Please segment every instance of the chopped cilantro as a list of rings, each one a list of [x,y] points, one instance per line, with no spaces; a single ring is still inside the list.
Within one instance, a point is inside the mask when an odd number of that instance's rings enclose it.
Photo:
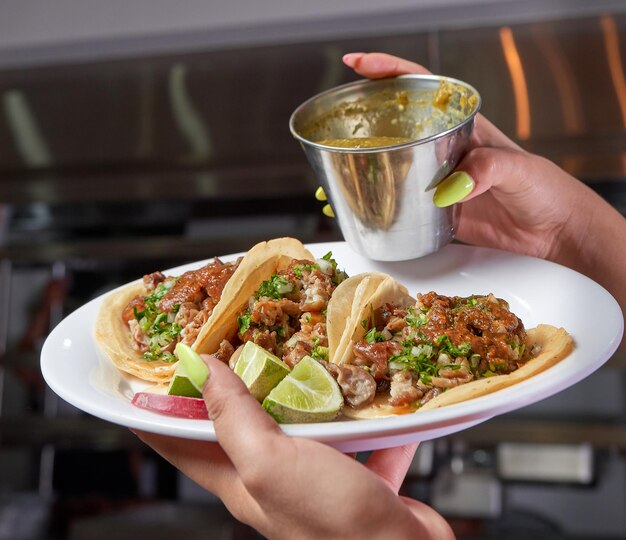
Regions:
[[[418,312],[413,308],[409,306],[407,315],[405,319],[408,325],[412,327],[417,328],[424,326],[429,321],[428,317],[424,311]]]
[[[373,306],[371,303],[369,306],[369,314],[368,318],[362,320],[361,322],[361,326],[366,330],[368,330],[372,328],[375,328],[375,323]]]
[[[436,339],[436,344],[440,346],[440,352],[445,352],[455,357],[460,356],[467,356],[471,351],[471,342],[465,342],[461,343],[458,347],[453,344],[450,339],[447,335],[443,334]]]
[[[424,384],[429,385],[432,383],[431,379],[431,375],[425,372],[421,372],[419,378]]]
[[[318,360],[328,360],[328,351],[329,351],[328,347],[323,346],[319,345],[320,339],[316,336],[313,340],[313,349],[311,353],[311,357]]]
[[[381,342],[386,341],[386,340],[382,334],[382,332],[376,331],[378,330],[374,327],[373,327],[364,335],[363,339],[369,343]]]
[[[268,280],[262,282],[255,296],[258,299],[262,297],[267,297],[275,299],[280,299],[293,291],[293,285],[285,276],[281,276],[277,274],[273,274]]]
[[[298,264],[294,266],[293,270],[296,277],[301,278],[303,277],[303,272],[306,271],[312,271],[312,270],[317,268],[316,264],[310,263],[312,264]]]
[[[250,326],[251,322],[251,314],[248,310],[244,315],[238,317],[237,320],[239,329],[239,333],[242,335],[246,333],[248,330]]]
[[[401,353],[391,356],[388,361],[389,364],[398,364],[402,365],[404,369],[408,369],[419,374],[421,379],[422,375],[431,376],[436,376],[440,367],[436,361],[435,352],[432,346],[421,344],[417,346],[411,343],[403,349]]]
[[[286,333],[285,327],[281,325],[278,326],[270,328],[272,329],[270,330],[275,331],[277,336],[281,338],[285,337]]]
[[[144,309],[140,312],[133,306],[133,313],[142,331],[148,338],[148,350],[143,355],[143,359],[147,361],[154,361],[159,360],[172,363],[176,360],[173,354],[164,350],[170,343],[178,341],[182,327],[175,322],[175,315],[180,307],[179,303],[173,307],[172,312],[160,312],[159,303],[176,282],[176,279],[169,279],[158,284],[152,293],[144,298]]]
[[[325,360],[327,361],[329,357],[328,354],[328,347],[325,347],[317,345],[313,350],[311,354],[312,358],[313,358],[317,360]]]

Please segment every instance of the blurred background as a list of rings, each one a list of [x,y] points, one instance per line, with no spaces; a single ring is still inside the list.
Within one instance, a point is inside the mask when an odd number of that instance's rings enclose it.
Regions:
[[[201,538],[237,539],[258,538],[255,532],[232,519],[219,502],[176,472],[122,428],[82,413],[57,398],[42,382],[38,353],[48,333],[63,317],[102,292],[154,270],[245,249],[257,241],[280,235],[295,236],[306,242],[337,240],[342,236],[312,196],[316,185],[303,153],[289,133],[287,121],[294,107],[321,90],[358,78],[340,62],[346,51],[382,51],[418,61],[433,71],[470,82],[483,94],[483,113],[526,149],[546,156],[594,188],[624,214],[626,208],[626,1],[578,0],[404,0],[295,3],[273,0],[261,2],[137,0],[130,2],[3,0],[0,4],[0,539]],[[626,538],[626,359],[619,353],[589,379],[549,400],[421,447],[402,491],[430,503],[452,521],[459,538]],[[623,248],[624,239],[607,239],[607,249]]]

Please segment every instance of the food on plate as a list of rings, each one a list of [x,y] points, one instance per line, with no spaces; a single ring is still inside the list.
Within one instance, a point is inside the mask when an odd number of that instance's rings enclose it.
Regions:
[[[162,414],[176,417],[192,419],[208,419],[208,415],[204,399],[198,398],[161,394],[152,392],[136,392],[131,402],[134,406]]]
[[[443,296],[432,292],[417,295],[417,300],[413,299],[402,285],[389,277],[373,291],[367,289],[367,277],[361,277],[361,283],[356,289],[349,322],[338,349],[339,354],[332,358],[336,371],[346,370],[344,376],[357,383],[349,384],[344,392],[347,406],[342,410],[345,416],[358,419],[373,418],[433,409],[481,396],[520,382],[548,368],[566,356],[573,349],[573,340],[564,329],[544,324],[526,331],[521,320],[510,311],[508,303],[490,294],[465,297]]]
[[[245,345],[234,369],[235,373],[240,376],[254,397],[261,402],[268,413],[281,423],[325,422],[336,419],[344,403],[338,384],[321,363],[310,357],[304,357],[293,370],[278,359],[251,341]],[[171,391],[166,395],[153,392],[137,392],[131,403],[141,408],[168,415],[186,418],[207,419],[207,412],[202,399],[186,394],[182,396],[173,395]],[[183,367],[184,373],[190,375],[185,383],[191,386],[201,395],[201,389],[208,377],[208,368],[199,355],[187,346],[179,343],[174,351],[179,359],[177,371]]]
[[[170,381],[176,368],[176,358],[172,352],[178,342],[190,345],[194,350],[218,355],[226,359],[233,353],[223,329],[225,324],[230,329],[234,306],[239,309],[238,300],[252,295],[261,283],[294,259],[313,262],[313,256],[299,241],[292,238],[280,238],[257,244],[237,261],[223,262],[217,259],[200,268],[186,272],[180,276],[166,276],[159,272],[144,276],[142,282],[123,287],[107,296],[100,309],[95,326],[95,338],[105,353],[118,369],[147,381],[165,383]],[[215,335],[224,336],[215,342]]]
[[[233,367],[243,344],[251,341],[277,357],[292,369],[305,355],[325,360],[333,352],[343,334],[346,320],[339,318],[330,321],[329,302],[339,284],[346,278],[345,273],[338,269],[336,261],[332,257],[332,253],[328,253],[319,259],[307,258],[285,258],[279,268],[251,291],[241,291],[230,302],[228,312],[214,323],[207,326],[205,338],[196,348],[199,352],[212,352],[219,344],[228,343],[232,350],[236,350],[229,363]]]
[[[261,347],[252,341],[247,341],[244,346],[234,367],[234,371],[242,380],[246,385],[250,392],[261,403],[274,387],[290,372],[290,368],[276,356]]]
[[[197,353],[186,344],[179,342],[176,346],[174,352],[178,362],[168,388],[168,394],[189,397],[202,397],[202,389],[209,373],[208,369]]]
[[[275,387],[263,401],[263,408],[280,423],[301,423],[324,422],[334,420],[339,414],[344,404],[344,400],[337,382],[323,366],[322,364],[308,355],[300,360],[290,373]]]
[[[300,242],[287,237],[258,244],[235,262],[223,262],[217,259],[196,270],[168,278],[159,272],[145,276],[143,282],[119,289],[105,298],[97,318],[94,337],[117,368],[146,381],[159,383],[149,392],[139,392],[132,402],[138,406],[171,415],[206,418],[206,413],[198,403],[208,370],[198,353],[212,354],[229,365],[268,412],[280,422],[323,422],[342,417],[364,419],[423,411],[475,398],[528,379],[564,358],[573,349],[573,340],[564,329],[546,325],[527,330],[505,301],[489,293],[465,297],[444,296],[431,291],[413,298],[404,286],[387,274],[371,272],[349,277],[339,269],[330,252],[316,260]]]

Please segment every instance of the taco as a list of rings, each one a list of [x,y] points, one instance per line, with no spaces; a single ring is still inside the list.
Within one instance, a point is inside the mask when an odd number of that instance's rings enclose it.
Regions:
[[[177,363],[172,351],[180,340],[199,352],[215,354],[226,360],[234,352],[225,334],[216,341],[222,321],[227,320],[234,314],[239,298],[247,298],[255,292],[260,284],[293,259],[313,261],[313,256],[299,241],[291,238],[280,238],[256,244],[241,258],[232,262],[223,262],[217,259],[200,268],[186,272],[180,276],[165,276],[160,271],[144,276],[142,282],[129,285],[110,293],[102,303],[95,323],[95,338],[106,355],[118,369],[147,381],[162,383],[169,382]],[[217,328],[218,332],[212,333],[211,328]]]
[[[520,382],[550,367],[569,354],[573,347],[573,340],[564,329],[544,324],[526,331],[522,321],[510,311],[508,303],[490,294],[465,297],[449,297],[430,292],[412,299],[404,287],[388,276],[372,293],[365,277],[357,287],[350,310],[343,309],[348,322],[329,370],[338,378],[347,406],[342,410],[345,416],[357,419],[374,418],[428,410],[479,397]],[[344,378],[345,384],[341,383],[339,376]]]
[[[231,356],[229,364],[234,367],[243,343],[252,341],[267,351],[275,355],[292,368],[306,355],[321,361],[328,360],[335,352],[344,333],[346,320],[335,316],[336,310],[329,303],[340,285],[344,293],[341,297],[350,307],[353,302],[354,288],[344,272],[340,270],[330,252],[316,260],[311,257],[284,257],[273,273],[261,282],[252,290],[241,291],[229,304],[228,309],[210,325],[199,339],[196,348],[202,352],[214,350],[219,344],[226,342],[237,351]]]

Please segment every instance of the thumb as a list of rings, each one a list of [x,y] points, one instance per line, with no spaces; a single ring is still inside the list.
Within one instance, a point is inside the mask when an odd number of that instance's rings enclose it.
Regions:
[[[209,417],[213,421],[216,435],[220,445],[229,456],[236,468],[248,465],[252,456],[260,456],[264,452],[259,452],[259,448],[269,448],[275,443],[276,436],[283,436],[282,432],[271,416],[264,411],[257,400],[252,396],[243,382],[226,364],[213,356],[201,355],[209,369],[210,375],[203,389],[203,397],[205,401]]]
[[[523,192],[528,174],[528,153],[510,148],[495,148],[479,147],[469,151],[457,166],[456,171],[442,181],[438,186],[433,197],[436,206],[444,207],[459,202],[466,202],[496,187],[500,195],[515,195]]]

